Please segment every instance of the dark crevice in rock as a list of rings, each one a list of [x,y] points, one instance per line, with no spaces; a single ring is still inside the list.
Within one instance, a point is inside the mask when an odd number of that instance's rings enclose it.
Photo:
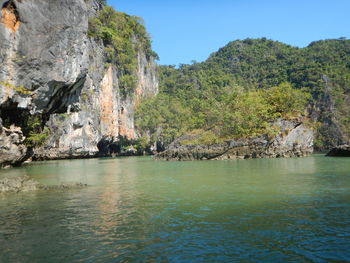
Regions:
[[[350,146],[348,145],[341,145],[332,149],[326,156],[335,157],[350,157]]]
[[[103,137],[97,145],[99,151],[98,155],[101,156],[107,156],[116,155],[120,153],[121,151],[121,145],[118,143],[114,142],[114,140],[110,138],[106,137]]]
[[[114,138],[109,137],[105,137],[101,139],[97,146],[99,151],[98,156],[140,156],[146,154],[154,154],[150,147],[148,147],[145,149],[140,149],[137,145],[137,139],[128,139],[127,137],[123,136],[118,136],[117,140]]]
[[[302,125],[302,122],[298,122],[300,123],[295,124],[294,129]]]
[[[53,90],[53,94],[48,104],[47,108],[45,112],[47,114],[61,113],[72,112],[78,112],[80,109],[78,104],[81,91],[84,85],[86,79],[86,75],[82,75],[84,76],[79,77],[74,84],[67,85],[66,83],[57,81],[52,81],[48,84],[51,90]]]
[[[9,127],[12,125],[14,125],[21,128],[24,136],[28,137],[33,130],[33,125],[37,126],[36,127],[37,131],[42,131],[47,120],[47,116],[40,114],[32,115],[28,109],[24,109],[18,108],[18,104],[10,101],[5,104],[1,105],[0,110],[0,118],[2,119],[2,123],[4,127]],[[33,124],[35,119],[36,124]]]
[[[3,125],[6,127],[11,127],[9,126],[14,125],[20,127],[26,126],[25,125],[26,121],[30,115],[29,111],[26,109],[22,109],[18,108],[18,103],[15,103],[11,101],[9,101],[6,103],[1,105],[0,110],[0,117],[3,121]]]
[[[161,142],[162,141],[157,141],[156,144],[156,152],[162,152],[166,150],[166,146],[165,143]]]

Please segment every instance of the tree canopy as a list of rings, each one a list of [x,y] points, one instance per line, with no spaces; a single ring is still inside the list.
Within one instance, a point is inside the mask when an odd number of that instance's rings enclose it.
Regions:
[[[136,119],[137,127],[141,130],[150,130],[153,137],[158,137],[167,142],[171,141],[177,136],[198,130],[209,137],[208,142],[243,136],[253,136],[264,133],[271,132],[271,120],[278,118],[290,118],[307,112],[318,117],[313,121],[331,122],[330,118],[336,118],[342,129],[349,134],[350,128],[349,104],[350,98],[350,41],[344,39],[326,40],[314,42],[305,48],[296,48],[282,43],[262,38],[233,41],[213,54],[205,61],[189,65],[181,64],[178,69],[174,66],[160,66],[160,93],[157,97],[143,103],[137,112]],[[317,142],[321,147],[329,142],[330,135],[325,125],[319,128]],[[330,116],[326,115],[325,108],[327,107],[326,98],[329,98],[334,105],[334,113]]]

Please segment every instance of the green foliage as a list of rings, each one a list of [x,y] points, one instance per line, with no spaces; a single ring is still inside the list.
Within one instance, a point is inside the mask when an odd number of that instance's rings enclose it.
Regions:
[[[0,86],[1,86],[12,89],[20,94],[24,95],[28,95],[33,93],[32,92],[23,86],[16,86],[10,83],[6,82],[0,81]]]
[[[25,127],[25,132],[29,133],[31,131],[37,131],[41,129],[41,118],[39,116],[35,115],[33,116],[29,116],[27,119],[27,121]]]
[[[133,90],[136,86],[135,76],[137,68],[137,56],[139,51],[145,52],[148,59],[153,58],[157,58],[157,55],[152,51],[150,39],[146,31],[141,18],[135,16],[131,16],[124,13],[116,11],[111,6],[106,6],[98,12],[97,16],[90,19],[89,22],[88,37],[95,38],[103,40],[105,47],[105,52],[107,60],[107,63],[116,65],[118,69],[118,73],[121,80],[121,88],[125,94],[129,91]]]
[[[49,131],[48,128],[46,128],[41,132],[37,133],[33,132],[30,132],[28,137],[27,137],[25,142],[27,146],[32,147],[39,147],[43,145],[46,141],[49,135]]]
[[[146,100],[139,106],[136,113],[135,120],[136,125],[140,130],[145,131],[149,131],[151,135],[151,141],[158,139],[168,143],[172,142],[176,137],[181,135],[185,131],[187,130],[187,126],[191,117],[190,114],[191,113],[189,109],[183,106],[180,100],[171,97],[165,94],[161,94],[156,97]]]
[[[282,117],[286,118],[287,117],[295,117],[301,113],[305,110],[305,106],[311,97],[310,94],[305,91],[301,91],[299,90],[293,89],[290,83],[285,82],[277,86],[272,88],[265,91],[260,90],[260,92],[270,106],[269,113],[274,116],[274,118]]]
[[[162,100],[166,94],[168,103],[172,99],[188,112],[187,117],[178,125],[170,119],[165,118],[158,133],[162,133],[166,127],[164,122],[169,121],[178,130],[177,134],[190,133],[195,130],[201,130],[203,137],[195,140],[209,141],[213,134],[221,140],[228,137],[252,136],[266,132],[273,134],[274,130],[269,123],[273,118],[292,118],[307,111],[312,111],[322,125],[318,125],[317,140],[319,145],[329,145],[336,131],[331,129],[327,126],[335,119],[345,135],[350,139],[350,117],[349,113],[350,91],[350,40],[341,39],[320,41],[311,43],[308,47],[301,49],[264,38],[260,39],[250,39],[233,41],[210,56],[206,61],[189,65],[171,66],[163,66],[159,67],[160,77],[160,97],[153,102],[163,106],[161,117],[168,111],[166,104]],[[148,109],[152,111],[158,106],[153,104],[143,109],[143,113],[139,117],[146,116]],[[327,107],[332,108],[332,112],[326,111]]]
[[[18,87],[17,88],[16,86],[15,91],[19,93],[19,94],[28,95],[32,94],[32,91],[29,90],[22,86]]]
[[[220,138],[211,130],[206,130],[197,129],[199,130],[194,130],[190,132],[190,135],[193,136],[193,139],[186,139],[181,141],[182,146],[183,145],[200,144],[208,145],[222,142],[224,140]]]
[[[119,78],[119,86],[121,89],[126,94],[130,93],[131,89],[136,86],[137,80],[135,76],[133,75],[124,75]]]
[[[236,86],[231,87],[208,89],[198,93],[194,90],[191,94],[187,89],[187,97],[183,97],[183,91],[179,90],[178,93],[166,94],[161,94],[156,97],[145,102],[139,107],[136,113],[136,125],[140,130],[149,131],[153,136],[152,141],[159,139],[165,143],[169,143],[177,137],[187,133],[196,135],[194,140],[182,142],[186,144],[193,143],[212,144],[228,139],[242,137],[250,137],[273,132],[270,122],[279,117],[289,118],[298,116],[304,112],[305,106],[310,96],[308,93],[294,89],[287,82],[280,85],[267,90],[255,90],[247,91]],[[213,86],[215,87],[215,82],[211,82]],[[225,85],[223,80],[220,85]]]
[[[41,119],[42,117],[38,115],[33,115],[35,116],[29,116],[26,120],[26,122],[23,128],[23,131],[26,137],[25,144],[29,147],[39,147],[43,145],[47,139],[49,135],[49,131],[48,128],[42,128],[42,123]]]
[[[137,139],[135,146],[135,147],[137,151],[137,152],[141,153],[147,149],[149,145],[149,138],[145,136],[141,136],[141,137]]]

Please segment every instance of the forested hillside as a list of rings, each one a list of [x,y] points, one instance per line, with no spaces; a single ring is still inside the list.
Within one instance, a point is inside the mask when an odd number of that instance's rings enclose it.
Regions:
[[[349,114],[350,90],[350,40],[342,39],[318,41],[311,43],[307,48],[298,48],[264,38],[233,41],[210,56],[205,62],[188,65],[181,65],[178,69],[173,66],[160,66],[160,93],[156,98],[146,101],[139,107],[136,124],[146,138],[152,141],[159,140],[167,144],[184,133],[203,133],[199,143],[210,143],[224,140],[228,138],[249,137],[265,133],[275,134],[270,124],[271,120],[281,117],[288,118],[303,116],[310,119],[310,124],[316,131],[315,149],[324,149],[347,141],[350,134],[350,118]]]

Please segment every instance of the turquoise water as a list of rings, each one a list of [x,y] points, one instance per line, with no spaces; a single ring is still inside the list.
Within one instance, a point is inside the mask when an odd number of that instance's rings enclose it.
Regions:
[[[73,190],[0,195],[0,262],[291,262],[350,262],[350,158],[329,158],[316,155],[306,158],[187,162],[160,162],[146,157],[40,162],[20,168],[0,171],[0,178],[21,175],[27,175],[45,184],[80,182],[90,184],[87,188]]]

